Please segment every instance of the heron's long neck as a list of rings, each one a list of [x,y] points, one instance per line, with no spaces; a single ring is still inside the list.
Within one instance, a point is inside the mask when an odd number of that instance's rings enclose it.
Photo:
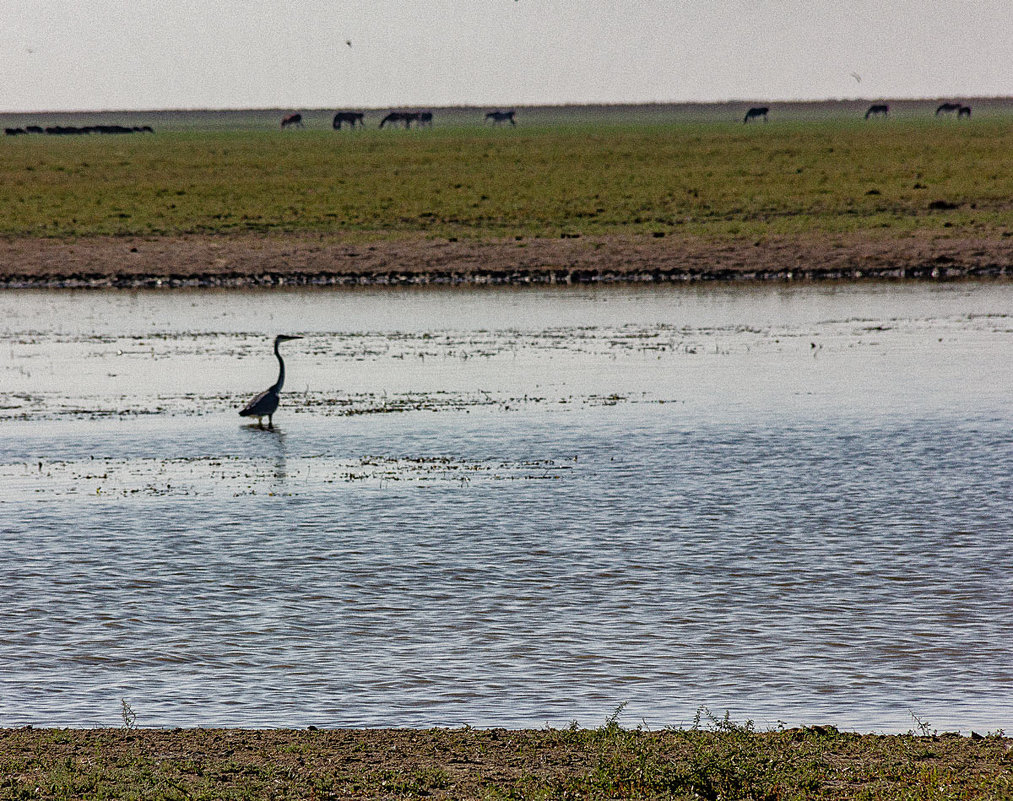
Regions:
[[[278,343],[275,343],[274,352],[279,362],[279,373],[277,381],[273,387],[274,392],[279,392],[283,387],[285,375],[285,370],[284,363],[278,348]]]

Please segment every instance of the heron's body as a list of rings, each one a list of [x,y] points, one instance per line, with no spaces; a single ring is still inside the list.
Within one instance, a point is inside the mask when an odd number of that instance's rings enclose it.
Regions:
[[[263,427],[262,419],[265,415],[268,419],[268,427],[273,428],[273,415],[277,409],[280,401],[279,394],[284,384],[285,374],[284,362],[279,351],[279,344],[285,341],[302,338],[298,336],[280,335],[275,338],[274,345],[274,353],[279,363],[279,374],[276,383],[255,397],[239,412],[240,416],[249,417],[254,416],[258,418],[258,426]]]

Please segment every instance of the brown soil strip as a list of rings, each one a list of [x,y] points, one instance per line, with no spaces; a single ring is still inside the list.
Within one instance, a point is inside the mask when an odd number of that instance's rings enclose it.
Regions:
[[[598,730],[327,730],[313,731],[228,729],[118,730],[0,729],[0,798],[275,798],[298,799],[359,798],[809,798],[1008,798],[1013,788],[1009,739],[999,736],[885,736],[845,734],[830,726],[756,734],[748,730],[639,732],[609,728]]]
[[[743,241],[714,241],[668,237],[610,237],[481,241],[432,240],[417,238],[382,240],[360,244],[313,235],[235,236],[100,237],[75,240],[19,238],[0,240],[0,287],[87,287],[333,285],[483,284],[796,280],[887,278],[944,279],[1013,275],[1013,237],[949,238],[921,232],[899,238],[871,238],[866,235],[818,235]]]

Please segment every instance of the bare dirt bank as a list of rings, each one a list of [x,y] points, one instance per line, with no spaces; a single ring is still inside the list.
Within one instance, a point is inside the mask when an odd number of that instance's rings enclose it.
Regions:
[[[826,726],[766,733],[723,723],[717,730],[648,732],[609,726],[594,730],[327,730],[313,731],[228,729],[118,730],[0,729],[0,797],[54,799],[105,798],[195,799],[470,798],[606,799],[627,798],[718,799],[722,798],[807,799],[1009,798],[1013,783],[1010,770],[1010,740],[1002,736],[914,735],[884,736],[848,734]]]
[[[598,237],[478,241],[391,238],[357,244],[314,235],[233,236],[97,237],[76,240],[21,238],[0,240],[0,287],[108,287],[189,286],[477,284],[795,280],[889,278],[940,279],[1013,276],[1013,238],[943,238],[937,234],[917,233],[898,238],[871,238],[866,235],[822,235],[722,241],[665,237]]]

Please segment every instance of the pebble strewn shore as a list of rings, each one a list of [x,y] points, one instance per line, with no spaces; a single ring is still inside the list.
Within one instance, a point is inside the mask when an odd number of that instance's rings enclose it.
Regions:
[[[1013,239],[1005,237],[978,239],[943,239],[925,235],[875,241],[856,236],[785,237],[752,241],[710,241],[667,238],[574,238],[491,241],[464,241],[413,239],[351,243],[304,235],[262,236],[245,235],[138,238],[101,237],[77,240],[13,239],[0,241],[0,286],[15,288],[263,287],[272,286],[588,284],[618,282],[778,281],[891,279],[948,280],[967,278],[1001,278],[1013,274]]]

